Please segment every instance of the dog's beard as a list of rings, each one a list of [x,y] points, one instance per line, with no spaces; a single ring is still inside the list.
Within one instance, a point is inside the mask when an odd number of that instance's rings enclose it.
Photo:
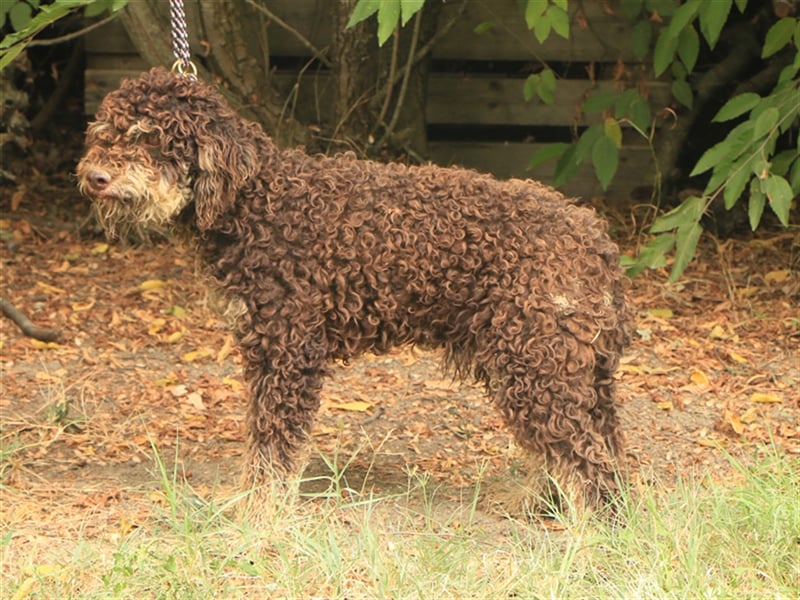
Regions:
[[[96,219],[110,239],[125,237],[132,232],[145,238],[148,231],[163,233],[165,227],[190,203],[191,191],[187,177],[180,177],[181,181],[176,183],[163,176],[154,176],[152,172],[141,167],[131,165],[126,170],[125,174],[115,179],[110,187],[93,198],[93,211]],[[86,186],[82,184],[82,189],[86,191]]]

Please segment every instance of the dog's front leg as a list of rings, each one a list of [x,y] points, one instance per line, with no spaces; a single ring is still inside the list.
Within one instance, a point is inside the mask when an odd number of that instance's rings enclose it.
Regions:
[[[302,461],[303,449],[320,404],[319,394],[325,372],[324,357],[319,333],[286,321],[274,321],[266,327],[255,327],[240,340],[245,360],[245,374],[250,394],[247,418],[247,446],[244,471],[243,487],[249,493],[247,516],[257,521],[269,520],[276,506],[284,504],[295,495],[291,481],[298,474]]]

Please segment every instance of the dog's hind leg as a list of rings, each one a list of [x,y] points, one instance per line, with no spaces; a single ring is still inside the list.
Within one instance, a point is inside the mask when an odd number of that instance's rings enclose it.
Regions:
[[[532,460],[542,465],[544,470],[579,509],[601,507],[616,494],[618,486],[618,470],[613,451],[621,444],[618,440],[618,426],[610,394],[611,388],[604,383],[601,387],[603,398],[595,386],[595,361],[592,347],[563,332],[550,336],[517,336],[498,344],[504,350],[494,353],[485,368],[492,376],[491,386],[496,404],[520,446],[532,455]]]

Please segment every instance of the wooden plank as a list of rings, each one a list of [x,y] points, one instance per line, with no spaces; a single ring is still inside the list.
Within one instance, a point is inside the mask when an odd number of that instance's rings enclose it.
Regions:
[[[527,168],[529,160],[538,149],[542,148],[543,144],[512,143],[463,142],[430,142],[429,147],[430,158],[435,163],[445,165],[458,165],[490,173],[500,178],[514,177],[535,179],[547,184],[552,184],[555,165],[552,161],[538,166],[532,169]],[[633,190],[638,187],[651,185],[653,171],[652,157],[649,148],[640,146],[628,146],[621,149],[619,166],[617,175],[609,190],[603,191],[593,172],[591,164],[582,164],[573,180],[560,188],[567,194],[578,197],[588,198],[599,195],[620,199],[629,199]]]
[[[594,84],[588,80],[562,79],[558,81],[553,104],[546,104],[536,97],[527,102],[523,96],[523,79],[482,76],[463,77],[440,74],[431,74],[428,84],[427,123],[446,124],[462,124],[466,123],[508,125],[562,125],[584,124],[598,122],[602,115],[598,113],[589,115],[581,113],[580,108],[584,99],[597,92],[614,91],[614,83],[610,81],[600,81]],[[648,85],[651,106],[656,109],[666,106],[670,99],[670,90],[667,84],[656,81]]]
[[[119,19],[115,19],[99,28],[95,29],[84,36],[85,51],[89,56],[97,54],[138,55],[137,51]],[[165,31],[165,35],[169,36],[169,31]]]
[[[468,0],[463,16],[456,20],[459,10],[458,3],[445,3],[439,19],[439,28],[455,18],[453,28],[435,45],[433,57],[444,59],[503,60],[558,61],[562,62],[577,61],[613,62],[619,59],[626,61],[634,60],[630,45],[631,24],[620,14],[608,14],[605,7],[617,6],[618,2],[604,2],[600,0],[589,0],[582,2],[570,2],[570,39],[566,40],[555,33],[551,34],[544,44],[540,44],[525,23],[523,10],[516,0]],[[473,29],[481,23],[492,23],[494,27],[482,34],[476,34]],[[580,26],[584,19],[588,26]]]
[[[429,124],[459,125],[464,124],[538,126],[569,126],[595,123],[601,118],[601,114],[583,115],[580,111],[581,103],[586,96],[597,91],[612,91],[615,85],[608,81],[597,82],[594,86],[587,80],[559,80],[557,88],[555,102],[547,105],[537,98],[525,102],[522,93],[522,80],[484,76],[466,77],[432,73],[429,79],[426,119]],[[298,74],[285,72],[275,72],[274,83],[295,116],[304,121],[317,123],[329,119],[331,78],[327,72]],[[135,76],[147,67],[144,61],[136,57],[121,57],[114,55],[94,55],[86,72],[85,108],[88,113],[94,112],[98,103],[107,92],[115,88],[122,76]],[[670,91],[666,83],[652,82],[649,87],[651,105],[656,110],[666,105],[670,98]],[[297,93],[297,101],[292,100]]]
[[[605,6],[616,7],[619,2],[594,0],[571,3],[571,39],[566,40],[553,33],[542,46],[525,24],[524,14],[516,0],[469,0],[459,19],[459,2],[444,3],[439,22],[441,28],[455,18],[453,26],[436,44],[432,55],[436,59],[542,61],[585,61],[610,62],[635,60],[629,45],[631,25],[622,15],[608,13]],[[270,0],[269,9],[295,29],[320,50],[331,45],[333,34],[330,13],[319,0]],[[87,52],[124,54],[136,51],[118,20],[86,35]],[[270,23],[255,9],[252,17],[265,20],[271,55],[309,57],[311,53],[296,36],[275,23]],[[191,45],[197,52],[201,47],[196,24],[199,17],[196,2],[187,2],[187,18]],[[495,24],[487,33],[477,34],[473,31],[477,25],[488,22]],[[165,5],[165,18],[154,26],[164,28],[164,36],[169,36]],[[580,26],[584,19],[590,26]]]
[[[126,58],[120,62],[120,68],[108,69],[100,69],[87,67],[85,73],[84,114],[89,115],[94,115],[103,97],[109,92],[117,88],[122,78],[132,78],[137,76],[148,67],[142,59],[136,56]]]
[[[523,79],[485,76],[464,77],[433,72],[429,75],[426,120],[430,124],[457,125],[463,124],[535,126],[540,125],[582,125],[598,122],[603,116],[599,113],[584,115],[580,110],[583,100],[593,93],[615,90],[615,83],[608,81],[600,81],[594,84],[587,80],[562,79],[558,81],[554,104],[545,104],[538,97],[526,102],[523,96]],[[300,77],[295,74],[277,72],[274,76],[275,85],[285,97],[295,90],[298,95],[298,115],[327,118],[326,109],[332,104],[329,95],[331,82],[328,73],[311,74],[307,73]],[[669,85],[655,80],[648,85],[650,103],[655,111],[669,104],[671,96]],[[324,111],[322,115],[315,115],[316,106]]]

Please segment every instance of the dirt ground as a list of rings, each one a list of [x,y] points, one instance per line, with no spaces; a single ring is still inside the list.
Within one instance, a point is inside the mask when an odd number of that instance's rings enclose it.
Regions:
[[[240,375],[240,359],[225,324],[208,305],[207,293],[196,279],[193,256],[167,243],[139,247],[107,244],[90,223],[88,204],[77,195],[71,175],[77,151],[72,143],[70,151],[26,162],[17,182],[0,187],[0,295],[42,327],[61,330],[58,342],[40,342],[25,336],[7,319],[0,320],[0,530],[48,540],[64,539],[60,532],[78,530],[90,537],[145,518],[159,479],[154,472],[155,451],[202,495],[236,488],[243,447],[245,402]],[[619,372],[619,402],[635,481],[673,485],[676,475],[698,474],[720,483],[735,477],[726,454],[746,460],[773,446],[779,452],[800,454],[800,240],[796,231],[774,230],[723,242],[704,235],[699,256],[679,283],[667,284],[665,271],[648,272],[632,281],[628,295],[637,317],[635,338]],[[500,479],[516,469],[521,456],[479,388],[457,382],[438,369],[437,355],[410,348],[383,357],[370,356],[337,368],[324,393],[324,407],[313,433],[314,447],[306,476],[330,474],[326,461],[347,467],[348,485],[385,491],[406,490],[409,473],[426,473],[442,488],[442,495],[458,499],[481,472]],[[636,242],[623,234],[620,245],[630,249]],[[625,216],[611,216],[621,232]]]

